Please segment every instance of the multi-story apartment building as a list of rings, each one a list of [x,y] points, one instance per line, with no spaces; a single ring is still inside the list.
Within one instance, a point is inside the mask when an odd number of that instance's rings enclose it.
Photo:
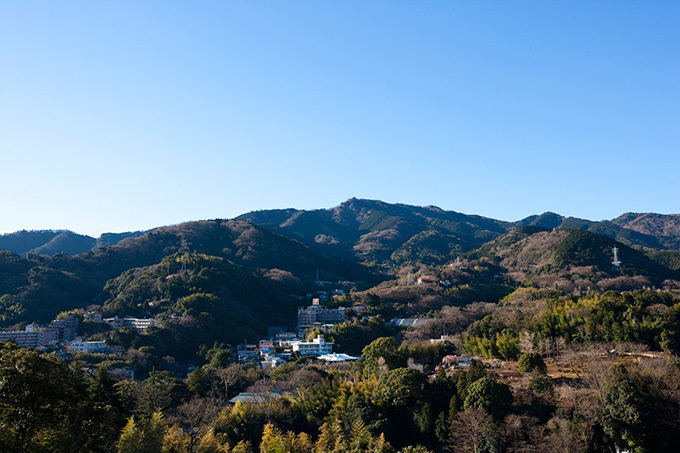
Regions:
[[[37,330],[28,330],[28,326],[26,331],[0,331],[0,342],[10,342],[15,344],[18,346],[28,348],[36,348],[43,345],[43,331]]]
[[[341,323],[345,321],[345,312],[344,308],[332,309],[325,309],[318,305],[313,305],[305,309],[298,309],[298,320],[297,324],[298,330],[303,330],[307,328],[313,327],[316,325]]]
[[[140,331],[145,331],[149,327],[155,325],[155,320],[151,318],[141,318],[125,317],[121,319],[117,316],[111,318],[104,318],[102,321],[110,325],[112,329],[116,329],[126,327]]]
[[[57,319],[51,322],[47,328],[43,332],[43,344],[45,345],[53,342],[58,343],[62,341],[72,341],[76,337],[79,321],[77,317],[72,314],[68,314],[65,318]]]
[[[331,354],[333,350],[334,343],[326,342],[323,336],[319,336],[311,341],[312,342],[300,341],[292,342],[292,349],[294,352],[298,352],[302,355],[312,355],[317,356],[327,354]]]

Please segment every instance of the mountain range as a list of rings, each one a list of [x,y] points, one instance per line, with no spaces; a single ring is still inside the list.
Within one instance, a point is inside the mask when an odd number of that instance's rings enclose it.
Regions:
[[[251,333],[280,317],[291,318],[298,303],[290,294],[305,294],[319,288],[318,280],[329,281],[348,290],[365,291],[384,282],[399,286],[397,277],[413,271],[414,277],[437,273],[439,278],[477,289],[463,298],[452,298],[453,291],[441,292],[438,304],[493,299],[515,285],[530,284],[570,291],[643,288],[647,286],[680,289],[680,215],[640,214],[627,213],[613,220],[597,222],[544,213],[513,223],[445,210],[432,206],[420,207],[353,198],[334,208],[307,211],[291,209],[248,212],[232,220],[220,219],[188,222],[141,232],[106,234],[96,239],[66,231],[22,231],[0,236],[0,270],[0,325],[10,325],[22,321],[46,322],[61,311],[96,305],[108,315],[156,316],[182,310],[196,314],[208,306],[225,319],[236,314],[249,320],[250,330],[238,330],[239,334]],[[393,306],[403,305],[415,313],[420,307],[414,292],[405,306],[395,297]],[[201,303],[177,300],[197,294],[206,294]],[[622,264],[614,267],[612,252],[616,246]],[[459,272],[453,270],[461,260],[470,266]],[[192,263],[182,272],[179,262]],[[238,320],[229,318],[230,325],[239,326]]]
[[[422,207],[353,198],[333,208],[313,210],[282,209],[255,211],[238,216],[236,220],[246,221],[299,241],[315,249],[338,256],[354,256],[366,264],[377,264],[392,260],[407,260],[417,255],[423,258],[421,251],[432,254],[433,261],[440,261],[450,255],[475,249],[503,234],[523,226],[537,226],[550,229],[575,229],[588,231],[609,237],[629,246],[643,250],[676,250],[680,248],[680,214],[666,215],[650,213],[626,213],[612,220],[595,221],[563,216],[550,212],[531,216],[516,222],[509,222],[444,210],[433,206]],[[74,255],[113,245],[125,239],[139,237],[148,231],[105,233],[98,238],[82,235],[66,230],[52,230],[22,231],[0,235],[0,250],[7,250],[20,255],[52,255],[59,253]],[[442,256],[442,249],[449,250]]]

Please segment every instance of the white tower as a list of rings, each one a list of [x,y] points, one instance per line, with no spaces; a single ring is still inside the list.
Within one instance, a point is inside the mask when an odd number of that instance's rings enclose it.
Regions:
[[[614,259],[612,262],[612,263],[615,267],[619,267],[622,263],[621,262],[618,258],[618,248],[616,247],[613,248],[613,253]]]

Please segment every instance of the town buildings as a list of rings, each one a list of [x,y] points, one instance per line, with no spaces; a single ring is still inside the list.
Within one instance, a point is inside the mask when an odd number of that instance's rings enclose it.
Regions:
[[[38,325],[34,323],[27,326],[24,331],[0,331],[0,341],[5,342],[11,342],[21,347],[32,348],[73,340],[76,336],[79,323],[78,317],[70,313],[66,317],[54,320],[42,331]]]

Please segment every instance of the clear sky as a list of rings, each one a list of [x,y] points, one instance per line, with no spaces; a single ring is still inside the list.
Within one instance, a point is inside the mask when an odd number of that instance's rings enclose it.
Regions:
[[[444,209],[512,221],[547,211],[594,220],[611,219],[625,212],[680,213],[680,1],[220,1],[0,1],[0,232],[28,229],[68,229],[88,235],[150,228],[190,220],[233,217],[252,210],[293,207],[303,209],[330,208],[354,196],[417,205],[436,205]]]

